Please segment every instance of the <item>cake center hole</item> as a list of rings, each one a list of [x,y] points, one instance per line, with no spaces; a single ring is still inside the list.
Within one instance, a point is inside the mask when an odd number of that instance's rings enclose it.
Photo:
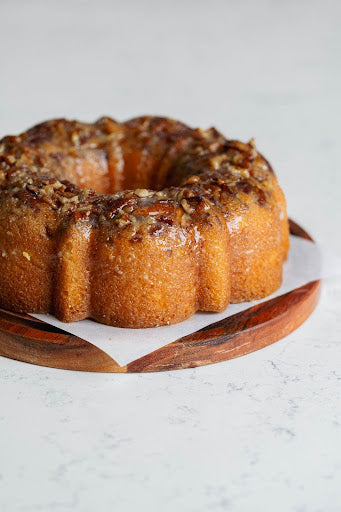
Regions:
[[[164,165],[160,165],[160,158],[157,158],[141,150],[136,150],[120,154],[107,154],[102,150],[92,150],[84,153],[79,157],[67,158],[63,161],[59,160],[57,172],[62,177],[69,180],[84,189],[89,188],[93,189],[100,193],[108,194],[129,189],[143,189],[160,190],[168,186],[167,179],[168,171]]]

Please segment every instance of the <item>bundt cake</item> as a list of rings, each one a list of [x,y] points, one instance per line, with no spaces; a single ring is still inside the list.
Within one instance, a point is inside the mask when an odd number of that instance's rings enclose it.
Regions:
[[[60,119],[42,123],[17,136],[6,136],[0,142],[0,306],[16,312],[51,313],[66,323],[88,318],[110,325],[134,328],[153,327],[182,321],[197,311],[223,311],[229,303],[263,298],[276,290],[281,284],[283,263],[288,251],[288,223],[284,196],[269,163],[256,149],[253,141],[245,143],[227,139],[213,128],[207,130],[193,129],[180,122],[165,118],[145,116],[121,123],[105,117],[92,124]]]

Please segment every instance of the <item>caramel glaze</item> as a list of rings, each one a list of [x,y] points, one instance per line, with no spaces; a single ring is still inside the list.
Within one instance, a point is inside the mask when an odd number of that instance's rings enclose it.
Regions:
[[[213,128],[206,130],[194,129],[174,120],[147,116],[120,123],[104,116],[92,125],[63,119],[44,122],[18,136],[7,136],[0,141],[0,306],[19,312],[50,312],[66,323],[88,317],[107,324],[124,327],[152,327],[182,321],[198,310],[223,311],[229,303],[262,298],[279,287],[282,277],[282,265],[288,251],[288,225],[284,195],[270,166],[251,141],[247,144],[227,139]]]

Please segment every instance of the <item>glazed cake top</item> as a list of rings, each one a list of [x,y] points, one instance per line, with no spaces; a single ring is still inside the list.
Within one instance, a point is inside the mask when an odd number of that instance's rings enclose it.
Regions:
[[[185,227],[190,223],[192,216],[204,215],[218,205],[227,218],[231,211],[246,210],[251,202],[265,208],[271,207],[274,202],[272,190],[276,180],[269,164],[257,151],[252,140],[247,143],[227,139],[213,128],[208,130],[192,129],[179,122],[163,118],[145,116],[121,123],[105,117],[92,124],[62,119],[48,121],[38,125],[18,136],[7,136],[0,141],[0,200],[10,200],[17,215],[24,206],[38,208],[44,205],[52,209],[64,219],[87,220],[95,224],[109,222],[112,227],[123,229],[134,226],[134,233],[144,230],[155,234],[174,225]],[[125,174],[127,158],[135,158],[134,170],[146,183],[147,187],[134,189],[134,177],[128,190],[119,190],[108,181],[107,193],[100,193],[90,188],[83,188],[82,183],[88,161],[94,167],[106,169],[102,180],[108,179],[108,175]]]

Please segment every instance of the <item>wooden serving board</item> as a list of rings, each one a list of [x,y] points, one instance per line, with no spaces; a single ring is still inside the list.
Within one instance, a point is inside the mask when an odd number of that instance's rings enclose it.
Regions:
[[[264,302],[239,313],[200,329],[126,365],[122,366],[101,350],[85,340],[25,314],[13,313],[0,308],[0,355],[10,358],[39,365],[63,369],[87,371],[125,373],[150,372],[190,368],[219,362],[241,356],[260,349],[275,342],[292,332],[308,318],[317,304],[320,291],[321,281],[319,280],[307,284],[286,294]],[[292,234],[311,240],[310,236],[298,225],[290,220],[290,230]]]

